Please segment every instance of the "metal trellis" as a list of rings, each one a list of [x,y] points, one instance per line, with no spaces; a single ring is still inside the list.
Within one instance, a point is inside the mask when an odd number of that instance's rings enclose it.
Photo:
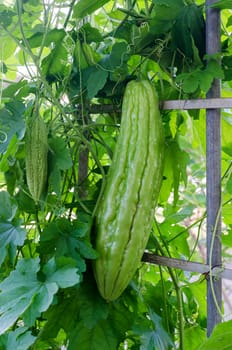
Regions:
[[[207,181],[206,189],[207,223],[207,263],[210,267],[221,266],[221,185],[221,117],[220,119],[221,109],[206,109],[206,175]],[[217,323],[221,322],[222,286],[221,278],[210,277],[207,281],[207,335],[209,336]],[[216,2],[215,0],[206,0],[206,53],[209,55],[213,55],[220,52],[220,35],[221,31],[220,14],[219,10],[211,7],[212,4]],[[220,98],[220,81],[215,79],[207,95],[207,98]]]

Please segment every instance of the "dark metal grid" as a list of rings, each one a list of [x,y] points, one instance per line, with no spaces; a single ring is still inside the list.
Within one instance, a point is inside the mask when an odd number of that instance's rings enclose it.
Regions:
[[[221,180],[221,109],[207,109],[206,112],[206,188],[207,226],[207,263],[210,267],[221,266]],[[222,282],[221,278],[216,278],[212,277],[207,280],[207,335],[210,336],[215,325],[221,321],[222,288]],[[206,0],[206,54],[213,55],[219,53],[221,45],[220,36],[221,30],[220,11],[211,7],[215,0]],[[215,79],[207,95],[207,98],[220,98],[220,81]]]

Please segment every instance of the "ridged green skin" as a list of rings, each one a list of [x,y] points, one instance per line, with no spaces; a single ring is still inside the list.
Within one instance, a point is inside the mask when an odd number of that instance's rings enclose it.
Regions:
[[[35,115],[32,120],[28,127],[26,136],[25,145],[25,153],[26,175],[28,187],[32,197],[36,203],[38,203],[43,192],[46,184],[47,178],[47,163],[48,145],[48,141],[47,130],[46,125],[43,119],[39,115]]]
[[[127,85],[123,100],[121,126],[111,166],[107,178],[103,196],[96,215],[96,249],[100,256],[93,264],[96,281],[101,295],[108,301],[112,301],[118,298],[130,282],[139,265],[150,235],[154,212],[161,185],[164,159],[163,149],[164,143],[162,122],[158,106],[158,97],[152,84],[148,81],[131,81]]]

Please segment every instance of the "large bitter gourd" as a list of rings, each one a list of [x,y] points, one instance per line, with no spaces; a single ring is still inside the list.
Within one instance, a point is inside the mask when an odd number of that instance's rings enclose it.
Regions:
[[[164,156],[163,152],[164,140],[162,122],[160,114],[158,96],[154,87],[148,80],[129,82],[124,93],[122,109],[121,127],[111,165],[107,175],[106,184],[96,215],[96,249],[99,256],[94,262],[94,272],[100,294],[108,301],[116,300],[127,287],[139,265],[148,241],[154,216],[154,211],[157,201],[161,185]]]

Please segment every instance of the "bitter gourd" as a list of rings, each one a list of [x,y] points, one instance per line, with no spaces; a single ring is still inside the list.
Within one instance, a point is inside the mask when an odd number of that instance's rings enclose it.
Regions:
[[[47,128],[45,123],[43,119],[37,114],[32,117],[31,123],[29,123],[26,134],[25,145],[25,158],[26,174],[27,184],[32,197],[37,204],[40,199],[42,193],[45,187],[47,179],[47,165],[48,145],[48,141]]]
[[[95,246],[99,256],[93,263],[94,272],[98,288],[102,297],[109,301],[117,299],[128,285],[139,265],[148,241],[154,216],[154,211],[161,186],[164,157],[163,149],[164,143],[163,128],[158,103],[158,96],[154,87],[148,80],[129,82],[126,87],[123,99],[120,131],[116,145],[111,165],[107,176],[102,198],[96,212],[96,233]]]

